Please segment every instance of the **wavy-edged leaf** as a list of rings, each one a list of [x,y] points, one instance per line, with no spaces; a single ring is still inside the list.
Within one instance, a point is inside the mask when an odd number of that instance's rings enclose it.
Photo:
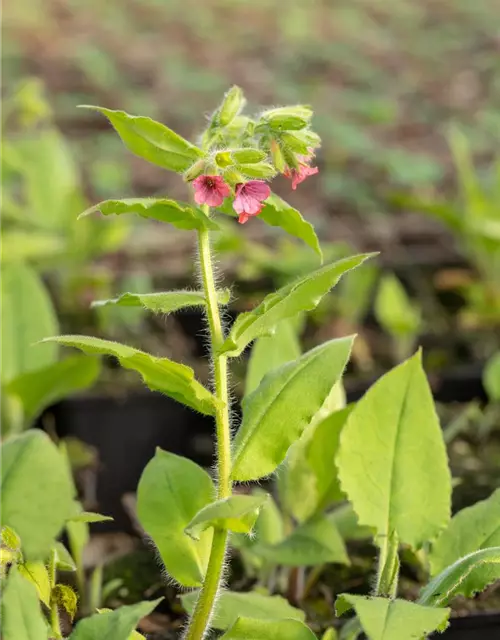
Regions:
[[[489,547],[469,554],[445,569],[431,580],[422,590],[418,602],[425,605],[442,606],[446,604],[457,595],[463,594],[468,596],[487,587],[485,581],[486,573],[483,568],[500,565],[500,547]],[[467,579],[473,574],[480,575],[482,579],[476,586]],[[490,574],[491,582],[495,581],[498,577],[498,570],[495,575]]]
[[[421,355],[418,351],[414,356],[395,368],[378,380],[358,402],[350,414],[341,434],[339,453],[336,460],[342,489],[347,495],[359,517],[359,523],[374,528],[380,536],[386,539],[395,531],[400,541],[416,548],[437,536],[450,520],[451,479],[443,437],[426,376],[421,364]]]
[[[325,266],[279,289],[275,292],[265,297],[259,305],[251,311],[240,314],[233,325],[229,334],[222,346],[220,352],[232,356],[239,356],[247,345],[258,337],[272,334],[279,322],[287,318],[291,318],[304,311],[311,311],[317,306],[322,298],[331,288],[335,286],[343,274],[357,267],[374,254],[361,254],[344,259]]]
[[[146,218],[168,223],[179,229],[188,230],[198,230],[203,229],[218,230],[218,225],[212,220],[198,207],[165,198],[160,199],[152,198],[128,198],[117,200],[109,200],[103,201],[89,208],[80,214],[79,218],[98,212],[105,216],[111,215],[134,214]]]
[[[48,335],[58,332],[58,322],[50,298],[37,273],[25,264],[10,264],[2,267],[2,361],[1,374],[3,382],[8,382],[17,376],[49,365],[57,360],[57,345],[47,345],[42,348],[34,348],[33,344]]]
[[[461,558],[473,552],[491,547],[500,547],[500,489],[497,489],[488,499],[478,502],[472,506],[464,509],[455,515],[448,526],[441,534],[432,547],[429,558],[431,567],[431,575],[435,576]],[[470,573],[461,583],[458,593],[470,597],[475,593],[484,589],[488,584],[500,579],[500,564],[483,564],[477,569]]]
[[[294,323],[290,318],[279,322],[274,335],[258,338],[252,348],[248,366],[245,384],[245,392],[247,395],[256,389],[265,375],[286,363],[296,359],[301,356],[301,350]]]
[[[156,454],[143,471],[138,487],[137,500],[137,515],[141,525],[156,545],[167,570],[172,577],[185,587],[201,586],[207,566],[213,532],[209,529],[200,534],[199,540],[194,540],[184,532],[186,528],[200,510],[212,501],[214,496],[214,488],[210,476],[200,467],[190,460],[157,448]]]
[[[42,613],[35,585],[23,577],[15,567],[10,572],[2,593],[1,605],[2,635],[2,640],[47,640],[48,634],[47,625]]]
[[[120,110],[113,110],[91,105],[81,105],[82,107],[99,112],[106,116],[117,132],[127,148],[135,154],[150,162],[163,168],[179,173],[183,173],[197,160],[203,156],[203,152],[195,146],[174,132],[163,124],[143,116],[134,116]]]
[[[222,639],[231,640],[284,640],[317,640],[314,634],[303,622],[296,620],[284,619],[268,621],[253,618],[239,617],[232,627],[222,636]]]
[[[29,419],[33,419],[47,407],[71,394],[85,389],[91,386],[98,378],[101,368],[99,360],[76,355],[34,371],[22,374],[11,381],[5,388],[7,392],[15,395],[21,402],[25,416]]]
[[[280,596],[271,596],[255,592],[237,592],[222,590],[217,598],[214,615],[211,621],[211,626],[216,629],[226,629],[235,623],[240,616],[244,616],[268,621],[285,618],[301,621],[305,620],[304,612],[290,605],[286,599]],[[182,604],[188,613],[192,613],[199,592],[191,592],[181,596]]]
[[[128,605],[122,606],[113,611],[95,614],[78,622],[75,629],[71,634],[69,640],[128,640],[130,636],[141,619],[151,613],[156,606],[160,603],[163,598],[152,601],[145,601],[132,605]]]
[[[195,539],[199,539],[200,533],[210,527],[232,531],[238,533],[249,533],[252,529],[259,514],[260,509],[266,500],[268,495],[265,494],[261,495],[234,495],[228,498],[216,501],[203,507],[194,517],[186,528],[186,533]]]
[[[92,308],[108,306],[137,307],[141,307],[146,309],[155,313],[170,313],[182,309],[190,307],[205,306],[206,302],[204,294],[198,291],[180,290],[178,291],[173,291],[153,293],[133,293],[127,292],[115,298],[95,301],[91,304]],[[230,293],[229,289],[225,289],[218,292],[218,299],[220,304],[228,304],[230,297]]]
[[[442,631],[447,628],[450,610],[424,606],[403,600],[393,600],[382,597],[372,597],[342,594],[336,599],[336,612],[339,617],[349,610],[354,609],[369,640],[419,640],[434,631]]]
[[[288,566],[313,566],[318,564],[329,563],[350,564],[343,540],[332,521],[321,515],[312,518],[299,526],[287,537],[275,545],[260,545],[254,550],[258,555],[273,563]]]
[[[243,400],[243,421],[233,441],[233,465],[231,475],[234,480],[241,481],[258,479],[272,473],[285,458],[290,447],[304,432],[329,395],[333,386],[341,377],[349,357],[354,336],[332,340],[311,350],[298,359],[285,365],[265,376],[258,388]]]
[[[21,435],[10,438],[1,445],[2,462],[2,482],[1,503],[2,523],[12,528],[22,540],[23,552],[28,560],[45,558],[55,539],[74,510],[73,499],[74,488],[68,465],[62,454],[46,434],[39,430],[31,430]]]
[[[174,362],[166,358],[158,358],[134,348],[116,342],[88,336],[66,335],[46,338],[42,342],[54,342],[70,347],[74,347],[90,355],[109,355],[117,358],[122,367],[136,371],[140,374],[144,382],[151,390],[159,391],[188,406],[207,415],[215,414],[216,400],[214,396],[194,378],[194,371],[188,366]]]

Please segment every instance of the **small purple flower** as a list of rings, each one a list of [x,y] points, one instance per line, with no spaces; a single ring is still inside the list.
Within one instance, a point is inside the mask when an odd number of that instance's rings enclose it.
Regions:
[[[221,176],[215,176],[201,175],[192,182],[195,192],[194,199],[197,204],[206,204],[211,207],[216,207],[221,205],[226,197],[230,195],[230,189]]]
[[[244,183],[240,183],[236,185],[235,197],[233,205],[234,210],[239,214],[238,222],[242,224],[246,223],[250,217],[256,216],[262,211],[263,203],[271,194],[271,190],[267,183],[260,180],[254,180]]]

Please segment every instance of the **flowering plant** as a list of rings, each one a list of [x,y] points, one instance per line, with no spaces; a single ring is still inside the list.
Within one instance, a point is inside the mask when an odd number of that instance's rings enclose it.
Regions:
[[[333,339],[302,354],[288,337],[298,315],[313,310],[345,273],[360,266],[371,254],[355,255],[323,266],[266,296],[253,310],[241,314],[230,328],[223,327],[220,309],[229,302],[230,292],[216,287],[210,234],[218,229],[217,214],[237,216],[241,224],[256,216],[302,240],[322,257],[315,230],[298,211],[271,192],[268,182],[279,172],[292,179],[292,189],[318,171],[311,166],[312,154],[321,142],[310,126],[312,111],[303,105],[266,110],[253,119],[241,113],[245,101],[241,90],[233,86],[210,119],[197,147],[156,121],[101,108],[130,150],[156,165],[180,173],[191,186],[195,205],[166,198],[106,200],[83,214],[99,211],[104,215],[133,213],[197,233],[202,290],[125,294],[99,304],[139,306],[164,314],[195,305],[205,308],[209,330],[213,389],[202,386],[188,366],[115,342],[87,336],[69,335],[46,339],[90,354],[114,356],[123,367],[136,371],[147,386],[215,419],[217,455],[214,477],[189,459],[159,449],[143,472],[137,491],[137,517],[156,547],[169,576],[183,587],[196,589],[182,599],[190,615],[183,637],[187,640],[204,639],[212,628],[223,630],[226,640],[315,639],[303,613],[278,596],[233,593],[224,588],[225,567],[230,536],[257,534],[252,550],[254,556],[290,566],[349,561],[337,523],[328,510],[346,498],[364,531],[369,531],[380,550],[376,583],[372,597],[344,594],[337,599],[337,614],[354,609],[357,616],[343,627],[343,638],[356,638],[362,631],[373,640],[414,639],[446,626],[449,598],[461,593],[469,596],[499,576],[498,494],[450,519],[451,481],[445,449],[419,352],[379,380],[355,406],[343,406],[341,380],[355,336]],[[55,574],[59,556],[52,542],[65,522],[95,517],[75,511],[68,471],[53,444],[43,434],[28,433],[5,443],[4,462],[9,490],[5,501],[3,551],[12,566],[5,589],[4,640],[20,640],[16,605],[22,601],[31,623],[30,640],[62,637],[58,610],[70,596],[59,592]],[[77,624],[70,640],[129,640],[139,619],[153,609],[157,602],[147,602],[91,616]],[[420,555],[434,577],[422,591],[418,604],[396,599],[401,544]],[[228,363],[255,341],[252,370],[243,404],[243,419],[236,432],[231,425]],[[266,493],[239,490],[238,484],[265,479],[282,467],[280,498],[294,524],[283,532]],[[40,611],[35,611],[36,591],[21,574],[26,561],[41,561],[41,575],[48,573],[47,601],[51,611],[49,632]],[[27,491],[23,472],[36,469],[46,484],[44,503],[37,482],[26,494],[37,496],[37,507],[29,513],[19,507],[19,495]],[[471,530],[476,517],[484,524],[478,533]],[[42,503],[49,514],[39,515]],[[33,444],[44,449],[41,458]]]

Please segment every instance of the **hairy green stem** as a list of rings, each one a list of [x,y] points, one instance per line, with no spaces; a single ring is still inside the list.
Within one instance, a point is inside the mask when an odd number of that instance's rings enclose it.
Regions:
[[[53,549],[51,553],[48,567],[49,581],[51,593],[50,612],[50,623],[52,634],[56,640],[61,640],[63,637],[60,625],[58,602],[53,595],[56,584],[57,570],[56,555],[56,551]]]
[[[224,338],[213,271],[209,232],[205,230],[199,230],[198,237],[200,268],[207,305],[207,317],[210,331],[211,357],[214,375],[215,394],[220,403],[216,411],[217,461],[217,499],[229,498],[232,491],[230,475],[231,457],[230,447],[231,445],[227,364],[227,357],[218,354]],[[186,640],[202,640],[208,628],[215,601],[222,577],[226,553],[228,535],[226,530],[215,529],[206,575],[191,619],[185,636]]]

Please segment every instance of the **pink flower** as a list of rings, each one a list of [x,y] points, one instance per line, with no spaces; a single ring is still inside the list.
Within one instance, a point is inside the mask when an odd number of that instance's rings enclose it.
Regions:
[[[226,197],[230,195],[230,189],[221,176],[214,176],[202,175],[195,179],[192,183],[195,190],[194,199],[197,204],[206,204],[213,208],[221,205]]]
[[[313,153],[307,156],[301,155],[297,156],[299,160],[299,168],[297,169],[287,167],[283,174],[292,180],[292,189],[296,190],[297,186],[308,177],[318,173],[319,171],[318,167],[310,167],[309,164],[313,157]]]
[[[239,214],[238,222],[242,224],[246,223],[250,217],[257,216],[261,211],[263,207],[263,201],[267,199],[271,194],[271,190],[267,183],[260,180],[252,180],[245,183],[240,183],[236,185],[235,197],[233,205],[234,210]]]

